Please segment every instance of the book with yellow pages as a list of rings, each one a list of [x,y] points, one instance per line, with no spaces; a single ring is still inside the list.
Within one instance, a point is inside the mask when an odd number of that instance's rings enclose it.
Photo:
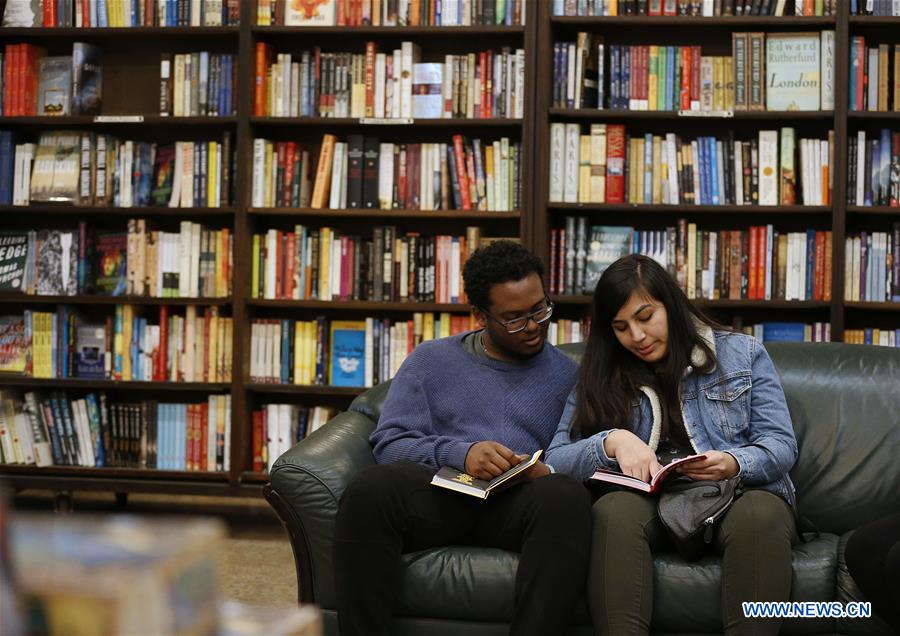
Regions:
[[[477,479],[462,471],[446,466],[440,469],[432,479],[431,484],[440,487],[452,490],[483,499],[485,499],[492,493],[516,483],[516,477],[520,476],[531,467],[536,464],[543,451],[539,449],[533,455],[496,477],[490,480]]]

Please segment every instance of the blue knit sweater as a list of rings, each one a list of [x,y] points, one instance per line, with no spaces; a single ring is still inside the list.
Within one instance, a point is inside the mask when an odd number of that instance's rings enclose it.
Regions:
[[[463,333],[452,337],[421,343],[407,358],[392,382],[377,427],[371,436],[376,460],[380,463],[408,460],[436,469],[448,465],[462,470],[471,444],[487,440],[499,442],[517,453],[531,454],[538,449],[546,449],[556,428],[568,395],[576,380],[577,364],[548,343],[537,356],[523,362],[509,362],[473,356],[462,347]]]

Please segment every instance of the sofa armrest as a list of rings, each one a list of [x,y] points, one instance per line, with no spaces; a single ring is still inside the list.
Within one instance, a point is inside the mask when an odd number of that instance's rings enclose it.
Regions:
[[[335,604],[332,552],[335,519],[341,496],[354,476],[362,469],[375,463],[368,439],[376,423],[360,413],[345,412],[338,415],[277,459],[272,469],[270,485],[266,489],[266,498],[277,512],[291,539],[298,575],[298,595],[301,602],[316,602],[320,607],[333,608]]]

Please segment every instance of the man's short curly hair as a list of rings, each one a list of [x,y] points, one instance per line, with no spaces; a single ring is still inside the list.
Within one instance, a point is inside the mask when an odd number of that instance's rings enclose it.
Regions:
[[[489,294],[492,286],[496,284],[521,280],[533,273],[537,273],[543,281],[544,267],[540,259],[516,241],[502,240],[476,250],[468,259],[464,267],[463,273],[465,288],[470,304],[486,309],[490,308],[491,302]]]

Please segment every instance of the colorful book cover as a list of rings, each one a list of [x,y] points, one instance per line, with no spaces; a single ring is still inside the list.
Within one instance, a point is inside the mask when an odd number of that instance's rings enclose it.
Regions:
[[[330,377],[329,384],[333,386],[365,387],[365,321],[332,321],[330,330],[331,352]]]
[[[7,372],[24,373],[26,366],[26,355],[30,347],[30,341],[26,333],[24,315],[0,316],[0,372]]]
[[[791,110],[814,111],[820,108],[820,33],[810,33],[769,33],[766,38],[766,59],[765,63],[766,79],[765,97],[767,111],[786,111]]]
[[[24,291],[25,276],[28,257],[28,232],[0,232],[0,291]]]
[[[336,0],[285,0],[286,6],[284,22],[286,26],[334,26],[336,22]]]
[[[632,239],[634,232],[633,227],[621,226],[592,226],[591,231],[590,243],[588,247],[587,258],[583,288],[583,293],[593,293],[599,279],[606,268],[621,257],[632,253]]]
[[[98,233],[95,253],[97,261],[94,270],[95,274],[94,285],[97,292],[114,296],[124,295],[126,288],[127,260],[127,233],[111,232],[113,233]]]
[[[106,343],[105,324],[79,324],[76,329],[76,340],[75,353],[76,357],[75,366],[76,377],[82,378],[105,379],[105,359]]]

